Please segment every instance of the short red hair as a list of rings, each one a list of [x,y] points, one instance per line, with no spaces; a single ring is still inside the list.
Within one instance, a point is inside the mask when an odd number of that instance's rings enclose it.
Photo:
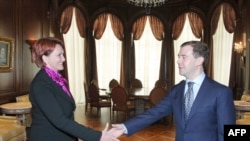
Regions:
[[[43,61],[42,56],[45,55],[47,56],[51,54],[55,48],[57,44],[63,47],[61,48],[64,48],[64,45],[62,41],[54,37],[49,37],[45,38],[42,38],[35,42],[31,49],[32,57],[31,55],[32,59],[32,63],[33,62],[40,68],[44,67],[46,65]]]

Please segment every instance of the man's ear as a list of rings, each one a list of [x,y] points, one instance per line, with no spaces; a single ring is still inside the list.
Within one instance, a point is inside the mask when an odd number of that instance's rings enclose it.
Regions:
[[[197,65],[203,65],[204,61],[204,58],[200,56],[199,58],[198,56],[196,63],[197,61]]]

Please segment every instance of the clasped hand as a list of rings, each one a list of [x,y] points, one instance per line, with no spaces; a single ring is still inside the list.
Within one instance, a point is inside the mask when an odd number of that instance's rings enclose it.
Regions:
[[[109,130],[108,131],[109,124],[107,123],[103,131],[102,130],[102,135],[100,141],[121,141],[117,138],[120,136],[124,133],[125,129],[124,131],[124,128],[122,124],[112,124],[112,128]]]

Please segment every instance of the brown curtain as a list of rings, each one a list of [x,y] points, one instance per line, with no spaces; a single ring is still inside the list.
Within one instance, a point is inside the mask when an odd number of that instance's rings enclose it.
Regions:
[[[117,39],[120,39],[118,40],[122,41],[122,45],[121,60],[121,64],[120,79],[120,85],[125,87],[126,78],[125,77],[126,72],[124,68],[125,63],[123,62],[125,62],[124,57],[125,50],[125,46],[123,40],[124,42],[124,29],[122,23],[118,17],[114,15],[110,14],[109,13],[111,23],[112,29]]]
[[[160,61],[161,59],[160,65],[159,78],[157,79],[162,80],[166,82],[166,78],[165,76],[167,71],[166,68],[167,70],[166,62],[167,60],[165,59],[166,55],[166,48],[164,48],[165,43],[164,42],[164,28],[163,24],[157,17],[153,16],[148,16],[151,29],[155,38],[159,41],[162,41],[162,44],[161,48],[162,48],[161,52],[161,56]]]
[[[96,39],[100,39],[102,36],[105,30],[107,22],[108,16],[108,14],[106,13],[99,15],[95,21],[93,26],[94,36]]]
[[[213,77],[213,41],[212,37],[215,33],[218,26],[218,23],[220,15],[221,10],[221,6],[220,6],[216,8],[212,17],[211,22],[211,33],[210,38],[211,36],[210,45],[210,58],[207,70],[207,75],[211,77],[212,79]]]
[[[221,10],[223,7],[223,19],[225,28],[229,33],[233,33],[235,31],[236,27],[235,20],[236,22],[236,16],[235,12],[233,8],[230,4],[226,3],[223,3],[215,9],[214,13],[211,20],[211,34],[210,36],[212,37],[215,33],[217,29],[218,25],[219,18],[220,16]],[[209,75],[213,78],[213,65],[212,67],[213,61],[213,52],[212,54],[213,50],[213,39],[211,37],[210,47],[210,59],[209,63],[208,70],[207,69]],[[230,72],[230,80],[232,77],[232,72]],[[231,80],[228,81],[231,83]],[[234,38],[235,40],[235,37]],[[231,61],[232,63],[232,60]]]
[[[172,61],[175,61],[174,50],[174,40],[177,40],[179,37],[183,29],[186,18],[186,13],[185,13],[181,15],[174,21],[172,29],[172,39],[171,48],[170,50],[172,51],[170,55],[172,55],[168,58],[171,58]],[[175,76],[175,67],[176,63],[175,62],[171,62],[172,68],[170,71],[172,71],[169,73],[173,75],[170,76]],[[171,82],[170,86],[171,85],[175,84],[174,83],[175,77],[172,77]]]
[[[81,37],[86,38],[86,22],[84,17],[81,12],[78,8],[75,8],[76,20],[77,25],[79,33]]]
[[[223,5],[223,16],[224,24],[226,29],[229,33],[233,33],[235,31],[236,25],[235,23],[236,19],[236,15],[234,10],[232,6],[226,3],[224,4]]]
[[[151,29],[155,38],[160,41],[163,39],[164,35],[164,29],[163,24],[157,17],[153,16],[148,16]]]
[[[147,16],[142,16],[144,17],[141,17],[135,21],[132,27],[132,39],[131,43],[132,41],[131,52],[131,65],[130,72],[131,70],[130,74],[131,73],[129,76],[129,80],[130,78],[129,82],[133,82],[132,81],[135,77],[135,51],[134,40],[139,40],[141,37],[144,30],[147,18]]]
[[[73,9],[74,7],[72,6],[68,6],[70,7],[66,7],[61,16],[60,27],[61,33],[65,34],[66,33],[67,33],[71,25],[71,22],[73,14]]]
[[[113,31],[117,39],[120,39],[118,40],[122,41],[122,49],[121,70],[121,74],[120,83],[123,87],[125,84],[125,72],[123,71],[124,67],[124,61],[123,57],[124,48],[125,50],[123,39],[124,41],[124,29],[122,23],[117,16],[108,13],[104,13],[100,15],[99,15],[95,21],[93,26],[94,36],[95,39],[100,39],[102,36],[105,30],[107,23],[108,17],[110,17],[111,25]],[[94,54],[93,58],[93,62],[92,62],[94,66],[93,65],[94,75],[94,79],[98,81],[97,69],[96,54],[96,48],[95,43],[93,47],[92,45],[93,51],[92,53]],[[94,41],[93,42],[94,44]]]
[[[105,30],[107,22],[108,16],[108,14],[106,13],[102,13],[104,14],[99,15],[96,19],[93,26],[93,31],[94,35],[93,35],[95,39],[100,39],[102,36]],[[96,52],[96,48],[95,41],[93,38],[92,43],[92,55],[93,53],[92,59],[93,69],[92,67],[93,72],[92,76],[93,75],[92,79],[95,79],[98,83],[97,67]]]
[[[181,15],[175,20],[175,23],[174,21],[172,31],[173,35],[173,40],[179,39],[178,38],[180,35],[183,29],[186,18],[186,13],[185,13]]]
[[[202,38],[202,32],[204,28],[203,25],[203,23],[200,17],[196,13],[190,12],[188,14],[189,21],[192,31],[196,38]]]

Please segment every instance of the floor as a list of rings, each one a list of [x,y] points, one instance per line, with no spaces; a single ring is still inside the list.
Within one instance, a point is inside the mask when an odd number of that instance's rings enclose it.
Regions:
[[[169,118],[166,118],[166,120],[162,120],[153,124],[150,126],[128,137],[124,135],[123,134],[120,138],[119,136],[120,141],[174,141],[175,139],[175,128],[174,124],[170,124],[169,122]],[[92,109],[92,113],[89,108],[87,113],[85,113],[85,105],[77,105],[77,107],[75,113],[75,120],[80,123],[84,125],[100,131],[104,129],[106,123],[120,123],[125,120],[123,114],[124,113],[119,113],[118,116],[118,120],[117,122],[116,116],[111,118],[110,117],[110,113],[109,108],[102,108],[100,111],[99,115],[97,115],[97,112],[95,108]],[[135,110],[138,111],[134,114],[138,114],[144,111],[140,107]],[[27,128],[27,135],[29,132],[29,128]],[[132,112],[130,116],[134,116]]]
[[[168,119],[167,120],[163,120],[153,124],[150,126],[128,137],[124,135],[123,134],[120,138],[119,137],[120,141],[173,141],[175,140],[174,135],[175,137],[175,128],[174,124],[170,125]],[[122,113],[119,113],[118,120],[120,121],[116,121],[116,117],[111,119],[110,118],[109,112],[110,114],[109,108],[102,108],[99,116],[98,116],[95,108],[92,109],[91,113],[89,108],[88,111],[85,115],[85,112],[84,105],[78,105],[75,113],[75,117],[76,121],[87,126],[97,130],[103,130],[107,122],[112,123],[119,123],[125,120],[123,117]],[[137,109],[137,113],[135,114],[138,114],[143,111],[141,111]]]

